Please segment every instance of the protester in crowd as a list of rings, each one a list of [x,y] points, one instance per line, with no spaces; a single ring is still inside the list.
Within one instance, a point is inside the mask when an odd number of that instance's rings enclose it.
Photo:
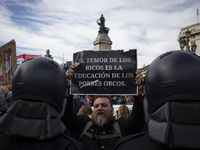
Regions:
[[[3,93],[5,98],[9,98],[11,96],[11,92],[8,88],[8,86],[1,83],[1,90]]]
[[[83,105],[87,105],[81,100],[80,100],[77,106],[74,110],[75,110],[75,113],[78,113],[80,109]]]
[[[92,108],[88,105],[82,105],[78,112],[78,115],[84,114],[89,116],[90,118],[92,114]]]
[[[129,95],[127,96],[126,97],[126,104],[129,105],[133,105],[133,96]]]
[[[125,106],[126,102],[126,99],[124,98],[122,98],[120,102],[120,104],[124,104]]]
[[[121,100],[120,97],[115,95],[114,97],[113,95],[113,104],[120,104]]]
[[[46,150],[44,149],[52,150],[74,150],[81,149],[82,145],[76,140],[68,136],[61,133],[63,125],[61,122],[60,118],[63,114],[66,102],[65,95],[66,97],[66,77],[61,66],[56,62],[51,59],[43,57],[34,57],[36,58],[29,59],[22,63],[15,73],[13,77],[12,84],[12,88],[13,102],[7,111],[0,119],[0,150]]]
[[[94,99],[95,101],[95,96],[94,95],[90,95],[89,97],[88,104],[89,105],[92,107],[93,105]]]
[[[2,91],[1,89],[0,92],[0,118],[3,114],[4,115],[8,108],[8,105],[5,99],[5,96],[3,92]]]
[[[91,119],[87,115],[82,115],[78,116],[77,114],[73,112],[72,107],[73,109],[73,101],[69,100],[67,103],[67,108],[62,119],[63,123],[69,128],[75,137],[80,140],[83,145],[85,149],[89,150],[98,149],[104,149],[108,150],[112,149],[117,141],[122,137],[131,134],[137,133],[143,131],[143,126],[145,122],[144,120],[143,101],[143,97],[140,95],[135,98],[135,103],[131,115],[127,118],[122,117],[116,121],[113,115],[113,111],[114,109],[112,105],[112,100],[107,96],[100,95],[96,97],[93,106],[93,111]],[[140,91],[142,91],[141,78],[141,73],[136,71],[136,83],[139,87]],[[74,66],[70,66],[69,70],[66,73],[68,80],[72,79],[74,74]]]
[[[200,88],[199,83],[200,72],[199,68],[200,64],[200,60],[199,57],[192,53],[180,50],[165,53],[154,60],[149,67],[145,79],[145,88],[146,98],[147,102],[145,106],[145,113],[147,120],[147,131],[139,134],[135,135],[128,136],[119,140],[114,150],[130,150],[134,149],[143,150],[157,150],[180,149],[188,150],[195,149],[200,149],[200,121],[199,117],[200,111]]]
[[[118,119],[122,117],[124,117],[128,118],[130,116],[130,112],[127,106],[126,105],[122,105],[119,107],[118,108],[117,114],[115,118]]]
[[[80,96],[75,94],[74,96],[73,94],[73,99],[74,109],[76,109],[78,105],[78,103],[79,103],[81,98],[80,97]]]
[[[81,97],[81,101],[83,101],[85,105],[88,105],[87,101],[87,97],[88,96],[84,95],[79,96]]]
[[[84,98],[86,101],[87,103],[90,98],[90,96],[89,95],[85,95]]]

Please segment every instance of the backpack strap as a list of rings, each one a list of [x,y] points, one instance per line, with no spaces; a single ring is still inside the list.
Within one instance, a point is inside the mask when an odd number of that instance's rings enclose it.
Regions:
[[[68,146],[69,150],[71,148],[79,150],[82,150],[83,149],[83,145],[78,141],[71,137],[64,134],[61,134],[67,139],[69,139],[65,141],[68,143],[64,143]]]
[[[88,133],[87,130],[93,125],[92,121],[89,121],[83,131],[79,138],[79,140],[82,139],[82,135],[84,134],[90,137],[91,136],[86,134]],[[89,132],[89,134],[90,134],[90,133]],[[91,135],[92,135],[92,134],[91,133]],[[92,136],[91,137],[92,139]]]
[[[120,145],[125,144],[126,144],[126,142],[134,139],[140,136],[142,136],[146,134],[146,132],[142,132],[137,134],[132,134],[124,137],[117,141],[117,143],[115,145],[114,149],[117,149]]]
[[[119,124],[117,123],[119,122],[115,122],[113,125],[114,129],[115,129],[117,134],[118,134],[118,137],[119,135],[121,139],[122,137],[122,135]]]

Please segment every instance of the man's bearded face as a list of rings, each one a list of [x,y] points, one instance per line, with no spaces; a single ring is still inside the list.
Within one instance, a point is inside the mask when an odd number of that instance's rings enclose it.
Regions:
[[[102,127],[107,124],[108,124],[111,119],[112,119],[113,115],[113,106],[112,108],[109,100],[109,99],[104,97],[101,97],[97,98],[94,102],[94,107],[92,115],[92,120],[97,126]]]

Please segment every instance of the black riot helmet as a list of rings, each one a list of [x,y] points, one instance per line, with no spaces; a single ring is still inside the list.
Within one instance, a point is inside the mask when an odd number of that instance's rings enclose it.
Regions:
[[[13,99],[16,100],[20,100],[18,99],[29,101],[41,101],[46,102],[51,105],[54,106],[60,113],[62,110],[62,106],[63,104],[66,91],[67,80],[62,67],[55,61],[51,59],[43,57],[37,57],[29,59],[28,59],[23,62],[19,67],[14,74],[12,82],[12,91]]]
[[[174,50],[176,51],[171,51],[163,54],[155,59],[150,65],[147,71],[145,79],[145,90],[146,98],[148,102],[149,113],[151,114],[152,113],[162,105],[167,102],[169,101],[180,100],[195,100],[199,101],[200,99],[200,58],[196,55],[189,52],[184,51],[180,50]]]

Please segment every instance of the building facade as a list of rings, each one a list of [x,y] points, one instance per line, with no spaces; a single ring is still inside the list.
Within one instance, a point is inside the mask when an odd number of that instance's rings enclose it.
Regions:
[[[194,24],[181,28],[178,38],[178,41],[181,49],[187,51],[194,53],[199,56],[200,54],[200,23],[195,23],[197,24]]]

